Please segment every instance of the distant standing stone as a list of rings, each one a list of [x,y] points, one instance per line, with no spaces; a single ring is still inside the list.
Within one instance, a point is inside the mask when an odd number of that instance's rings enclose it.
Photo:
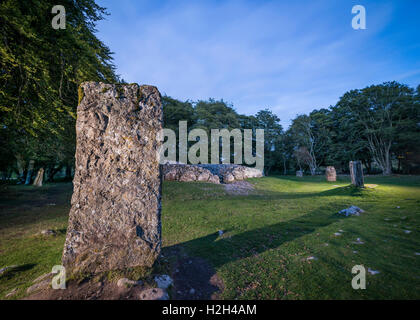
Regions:
[[[351,182],[354,186],[362,188],[364,187],[364,181],[363,174],[362,165],[360,161],[350,161],[349,166],[351,178]]]
[[[303,171],[302,170],[298,170],[297,172],[296,170],[296,176],[299,177],[303,177]]]
[[[33,185],[38,187],[42,187],[43,183],[44,169],[45,168],[40,168],[37,173],[37,175],[33,183]]]
[[[79,272],[88,272],[92,273],[138,266],[151,266],[159,255],[161,247],[161,175],[159,167],[158,151],[160,146],[157,136],[158,131],[162,129],[162,111],[161,96],[157,88],[152,86],[132,84],[127,85],[86,82],[81,85],[79,92],[80,103],[77,110],[76,135],[76,159],[74,185],[67,235],[62,260],[68,274]]]
[[[326,177],[327,181],[330,181],[335,182],[336,180],[336,171],[334,167],[335,166],[327,166],[326,171]]]

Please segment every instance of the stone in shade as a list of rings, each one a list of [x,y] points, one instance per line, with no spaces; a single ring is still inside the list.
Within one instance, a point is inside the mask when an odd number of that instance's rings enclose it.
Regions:
[[[350,161],[349,166],[351,178],[351,182],[354,186],[363,188],[364,186],[364,182],[362,165],[360,161]]]
[[[124,85],[117,85],[92,82],[86,82],[81,85],[79,92],[81,101],[77,110],[76,132],[77,136],[74,187],[69,218],[69,222],[62,260],[68,274],[80,272],[92,273],[138,266],[152,266],[161,249],[161,175],[159,167],[158,150],[160,143],[157,138],[157,133],[163,126],[161,96],[156,87],[136,84]]]

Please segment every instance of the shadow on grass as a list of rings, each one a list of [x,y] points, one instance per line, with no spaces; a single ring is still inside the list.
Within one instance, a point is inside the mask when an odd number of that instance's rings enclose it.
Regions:
[[[4,274],[0,275],[0,279],[4,279],[9,280],[13,278],[21,272],[24,272],[29,270],[35,267],[37,265],[35,264],[23,264],[25,265],[21,265],[13,267],[5,271]]]
[[[349,185],[350,186],[338,187],[324,191],[318,192],[287,192],[275,191],[264,189],[259,189],[264,192],[263,196],[267,196],[272,197],[284,199],[298,199],[318,197],[335,197],[340,196],[361,197],[368,196],[373,194],[374,190],[370,189],[362,189]]]
[[[333,214],[327,209],[320,208],[301,217],[291,220],[244,232],[233,236],[229,236],[229,230],[221,237],[216,233],[168,247],[163,249],[170,251],[175,249],[184,248],[190,253],[208,259],[216,269],[217,268],[234,261],[260,254],[268,250],[277,248],[283,244],[294,240],[314,232],[318,229],[329,225],[343,218],[337,214]]]

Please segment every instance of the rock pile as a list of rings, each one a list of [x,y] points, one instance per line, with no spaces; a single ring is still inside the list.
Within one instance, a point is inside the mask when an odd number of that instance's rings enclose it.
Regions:
[[[359,216],[361,212],[362,214],[364,211],[364,210],[356,206],[353,206],[353,205],[348,208],[344,209],[340,211],[339,210],[339,215],[340,214],[347,216],[352,215]]]
[[[163,179],[169,181],[181,181],[186,182],[197,181],[208,182],[218,184],[221,182],[218,176],[213,174],[207,169],[197,166],[193,165],[179,164],[162,164],[162,171]]]
[[[261,171],[257,169],[233,164],[200,164],[196,165],[178,164],[167,163],[162,165],[162,169],[164,180],[175,181],[182,181],[186,182],[193,181],[201,181],[213,183],[231,183],[249,178],[262,177],[263,175]]]

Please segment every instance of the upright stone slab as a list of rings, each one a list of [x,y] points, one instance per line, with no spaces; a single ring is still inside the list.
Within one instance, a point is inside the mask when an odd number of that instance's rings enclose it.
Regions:
[[[327,181],[335,182],[336,180],[336,171],[334,167],[335,166],[327,166],[326,171],[326,177]]]
[[[44,168],[40,168],[38,171],[37,175],[33,183],[33,185],[38,187],[42,187],[43,183],[44,172]]]
[[[363,174],[362,165],[360,161],[350,161],[349,166],[351,178],[351,182],[354,186],[363,188],[364,186],[364,181]]]
[[[296,170],[296,177],[303,177],[303,171],[302,170],[298,170],[297,172]]]
[[[79,91],[81,101],[77,110],[76,132],[77,136],[75,174],[73,182],[74,186],[66,240],[62,260],[67,273],[82,272],[97,272],[139,266],[151,266],[160,253],[161,243],[161,177],[158,158],[158,150],[160,143],[157,139],[157,133],[162,127],[162,110],[160,92],[154,86],[122,85],[114,85],[91,82],[81,84]]]

